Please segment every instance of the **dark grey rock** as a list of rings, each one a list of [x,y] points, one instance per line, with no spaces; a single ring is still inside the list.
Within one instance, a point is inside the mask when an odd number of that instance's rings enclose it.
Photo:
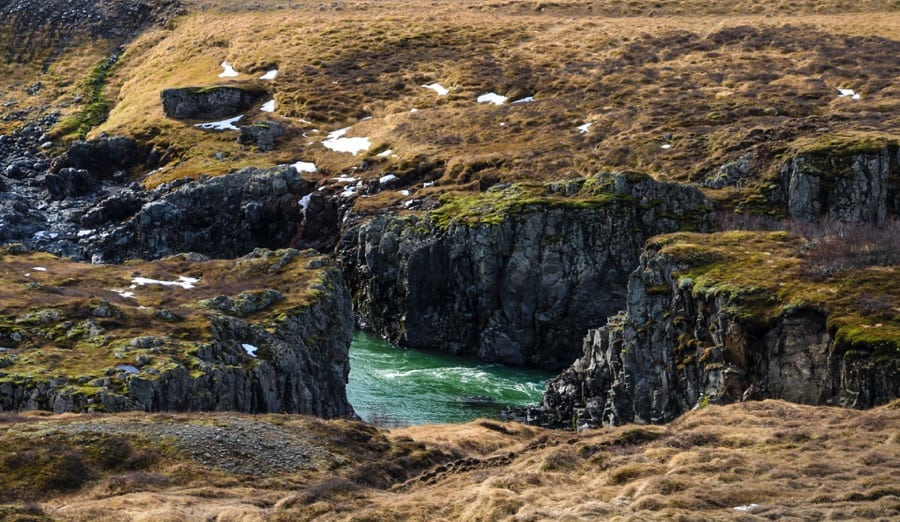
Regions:
[[[575,208],[536,206],[522,209],[497,225],[452,225],[440,231],[430,220],[413,217],[377,217],[350,229],[338,248],[362,326],[407,347],[473,354],[487,360],[552,368],[568,366],[580,353],[580,341],[585,331],[624,306],[627,275],[637,266],[640,249],[648,236],[678,229],[688,224],[701,229],[708,226],[711,204],[694,188],[656,182],[648,177],[620,174],[603,176],[615,193],[608,204],[594,208]]]
[[[235,116],[246,110],[258,101],[265,92],[260,90],[228,86],[216,86],[212,87],[193,87],[166,89],[161,92],[161,98],[164,111],[167,117],[182,120],[188,119],[211,120]]]
[[[815,222],[825,219],[851,223],[881,224],[890,216],[900,216],[900,149],[893,145],[871,153],[839,154],[822,153],[797,156],[788,161],[780,170],[780,183],[783,188],[776,195],[776,201],[785,205],[790,215],[804,221]]]
[[[57,200],[85,195],[97,189],[97,184],[89,172],[83,169],[69,168],[63,168],[56,174],[47,174],[44,178],[44,182],[47,190],[51,198]]]
[[[238,142],[246,145],[256,145],[259,152],[267,152],[275,149],[276,139],[284,134],[283,127],[277,122],[268,120],[260,121],[248,126],[243,126],[239,127],[240,131]]]
[[[823,313],[813,310],[799,310],[781,315],[772,326],[762,328],[741,321],[732,314],[728,295],[695,293],[692,281],[675,275],[678,268],[669,257],[649,250],[642,255],[640,266],[630,275],[626,311],[608,318],[606,326],[591,330],[583,341],[583,355],[546,386],[542,407],[533,409],[530,417],[558,426],[594,426],[630,423],[663,423],[704,404],[725,404],[738,401],[774,398],[808,404],[828,404],[862,408],[883,404],[900,396],[900,372],[895,363],[873,363],[873,359],[838,352]]]

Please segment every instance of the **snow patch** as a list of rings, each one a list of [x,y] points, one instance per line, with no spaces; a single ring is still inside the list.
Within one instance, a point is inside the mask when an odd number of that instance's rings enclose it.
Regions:
[[[671,149],[672,145],[667,143],[662,145],[661,144],[661,149],[662,149],[666,150]]]
[[[577,131],[578,129],[580,133],[587,133],[589,129],[593,124],[595,122],[589,122],[577,127]]]
[[[384,184],[389,183],[398,179],[396,175],[392,174],[388,174],[379,178],[379,184]]]
[[[268,71],[263,75],[258,78],[261,80],[265,80],[269,81],[274,80],[277,78],[278,74],[278,70],[277,69],[273,69]]]
[[[368,137],[351,137],[347,138],[343,137],[350,129],[350,127],[346,127],[329,133],[327,139],[322,142],[323,146],[331,150],[338,152],[350,153],[354,155],[367,150],[371,145],[370,141]]]
[[[125,298],[134,298],[135,296],[134,292],[129,291],[120,289],[112,289],[111,291],[116,293],[122,297]]]
[[[207,130],[240,130],[233,124],[240,120],[244,115],[240,115],[235,117],[225,120],[214,122],[195,124],[195,128],[196,127]]]
[[[535,100],[533,96],[529,96],[510,102],[513,104],[533,103]]]
[[[407,197],[410,195],[410,191],[405,189],[403,190],[398,191],[399,194],[405,197]]]
[[[250,344],[244,343],[242,343],[242,346],[245,351],[248,355],[252,357],[256,357],[256,353],[258,349],[256,346]]]
[[[440,96],[446,96],[450,91],[438,83],[431,83],[433,84],[423,85],[424,88],[430,89],[436,92]]]
[[[354,177],[345,176],[341,176],[332,178],[330,178],[338,183],[354,183],[358,181],[358,179]]]
[[[88,236],[94,233],[94,229],[81,229],[77,231],[77,237],[83,237]]]
[[[263,112],[270,112],[268,113],[274,112],[276,107],[276,103],[274,99],[273,99],[266,102],[261,106],[260,110]]]
[[[314,164],[316,163],[299,161],[289,165],[295,168],[298,173],[312,173],[317,172],[317,166]]]
[[[739,506],[732,508],[736,511],[744,512],[748,512],[752,510],[757,507],[758,507],[758,504],[753,503],[751,504]]]
[[[239,75],[239,74],[228,61],[223,61],[220,66],[225,70],[217,76],[220,78],[235,77]]]
[[[478,96],[477,101],[479,103],[489,103],[497,105],[501,105],[507,101],[507,97],[499,95],[493,92],[491,92]]]
[[[434,181],[430,181],[428,182],[424,182],[423,184],[423,188],[428,188],[434,186],[435,182]]]
[[[301,214],[305,220],[306,215],[311,199],[311,193],[302,197],[298,202],[300,206],[301,210]]]
[[[856,100],[861,99],[861,95],[857,93],[852,89],[838,88],[839,97],[851,97],[851,99]]]
[[[136,285],[142,286],[148,284],[158,284],[164,286],[179,286],[185,289],[189,289],[194,288],[199,279],[180,275],[177,281],[163,281],[149,278],[139,277],[134,277],[131,282],[133,283],[132,288]]]
[[[48,268],[40,266],[39,266],[32,267],[32,271],[33,270],[41,272],[46,272]]]
[[[50,238],[48,239],[55,239],[58,237],[58,233],[54,232],[51,232],[44,230],[34,233],[33,238],[38,240]]]
[[[394,153],[393,152],[391,149],[388,149],[376,155],[379,157],[385,157],[389,156]]]

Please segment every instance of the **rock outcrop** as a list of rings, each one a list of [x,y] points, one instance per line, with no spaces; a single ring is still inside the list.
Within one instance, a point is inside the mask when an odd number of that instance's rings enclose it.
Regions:
[[[583,356],[556,378],[548,382],[542,406],[528,413],[531,418],[559,426],[578,427],[631,423],[664,423],[705,404],[725,404],[748,399],[776,398],[804,404],[828,404],[864,408],[886,403],[900,396],[900,362],[891,347],[859,350],[842,344],[835,334],[835,326],[828,324],[827,314],[816,307],[791,306],[771,320],[764,319],[764,304],[746,314],[734,302],[741,291],[726,286],[714,292],[698,291],[691,277],[677,275],[689,266],[659,251],[658,245],[651,244],[641,257],[640,265],[629,278],[626,310],[609,318],[606,325],[589,331],[583,343]]]
[[[301,244],[304,213],[299,201],[315,188],[311,182],[303,180],[293,167],[280,167],[266,170],[249,168],[224,176],[164,185],[148,195],[146,203],[128,220],[111,228],[105,236],[85,241],[89,257],[106,261],[120,261],[130,258],[154,259],[181,252],[198,252],[213,257],[226,258],[242,255],[257,247],[276,248]],[[311,224],[316,220],[316,215],[308,211],[304,214]],[[121,218],[121,214],[111,207],[109,215]]]
[[[191,87],[166,89],[161,92],[161,97],[163,109],[167,117],[180,120],[191,119],[210,120],[235,116],[246,110],[260,99],[265,92],[259,89],[228,86],[214,86],[210,87]]]
[[[194,264],[202,275],[194,288],[167,300],[175,307],[180,299],[188,299],[208,279],[227,288],[268,284],[268,278],[289,278],[292,284],[289,295],[267,288],[249,289],[235,296],[219,296],[209,302],[239,302],[236,308],[191,303],[175,310],[157,310],[151,323],[143,325],[137,338],[128,323],[139,319],[152,291],[139,288],[126,300],[105,301],[89,309],[87,319],[81,318],[82,308],[66,309],[64,297],[51,308],[23,312],[14,318],[0,317],[0,343],[14,348],[0,348],[0,412],[38,409],[54,411],[222,411],[303,413],[326,417],[354,416],[345,394],[349,365],[348,350],[354,326],[349,294],[339,271],[316,255],[292,250],[258,250],[234,262],[212,261],[204,263],[196,256],[175,257],[161,265],[134,266],[125,270],[161,270],[160,266]],[[56,363],[56,367],[43,367],[55,357],[39,343],[67,344],[65,359]],[[60,261],[47,266],[48,277],[63,268]],[[196,334],[184,335],[196,321],[203,321]],[[303,276],[309,279],[305,285],[296,284]],[[40,356],[33,356],[33,350],[42,350]],[[108,292],[100,287],[92,293]]]
[[[801,220],[813,222],[826,219],[852,223],[882,224],[889,216],[900,216],[900,149],[895,145],[889,145],[877,151],[841,154],[830,151],[796,156],[787,162],[780,171],[780,189],[774,198],[781,204],[785,205],[790,215]]]
[[[656,182],[647,177],[616,174],[599,176],[597,184],[609,184],[600,204],[525,205],[507,214],[499,224],[451,224],[444,230],[427,217],[378,217],[351,228],[338,248],[361,325],[397,343],[408,347],[474,354],[486,360],[518,365],[527,364],[556,369],[569,364],[579,355],[579,342],[587,329],[624,306],[627,275],[637,266],[640,249],[646,237],[688,226],[706,228],[710,204],[693,188]]]

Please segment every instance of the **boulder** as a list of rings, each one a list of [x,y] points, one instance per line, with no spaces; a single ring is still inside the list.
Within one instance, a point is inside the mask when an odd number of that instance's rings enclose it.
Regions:
[[[265,92],[257,89],[229,86],[216,86],[212,87],[192,87],[165,89],[161,93],[163,109],[167,117],[182,120],[194,119],[199,120],[213,120],[235,116],[246,110],[259,100]]]
[[[256,145],[259,152],[265,152],[274,150],[276,139],[285,133],[280,123],[274,121],[266,120],[253,123],[252,125],[240,127],[240,134],[238,138],[238,142],[245,145]]]

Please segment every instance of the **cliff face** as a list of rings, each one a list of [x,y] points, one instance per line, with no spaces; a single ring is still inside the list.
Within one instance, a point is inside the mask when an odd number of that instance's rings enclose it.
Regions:
[[[627,274],[635,268],[643,241],[651,235],[672,231],[692,220],[692,226],[707,227],[709,206],[699,192],[691,188],[659,183],[647,178],[619,174],[603,177],[610,185],[608,202],[592,207],[534,205],[510,214],[496,224],[452,224],[443,230],[430,219],[378,217],[355,227],[343,238],[339,249],[361,324],[400,345],[475,354],[484,359],[511,364],[533,364],[549,368],[566,366],[578,355],[577,347],[584,332],[600,318],[613,313],[624,305]]]
[[[181,252],[196,252],[215,257],[235,257],[246,253],[257,247],[272,248],[303,245],[318,245],[336,232],[335,210],[317,194],[312,193],[315,184],[305,180],[290,166],[268,169],[247,168],[225,176],[162,186],[148,193],[120,193],[106,198],[83,215],[85,225],[103,229],[103,233],[83,238],[81,244],[87,257],[110,262],[120,262],[130,258],[154,259]],[[129,196],[135,201],[130,208],[118,210]],[[301,205],[300,200],[308,194],[307,205]]]
[[[348,351],[354,326],[349,294],[340,272],[319,258],[292,250],[273,251],[259,250],[234,262],[194,260],[199,276],[195,287],[162,299],[167,308],[146,312],[156,295],[169,290],[136,287],[129,296],[107,300],[87,311],[78,288],[61,287],[59,297],[37,310],[0,318],[0,343],[13,347],[0,349],[0,411],[42,409],[54,411],[222,411],[302,413],[326,417],[353,416],[353,411],[346,398],[345,387],[349,371]],[[45,259],[47,275],[81,268]],[[132,265],[130,271],[158,269],[175,261],[166,260],[148,265]],[[217,293],[226,288],[244,290],[232,296]],[[12,256],[10,265],[20,262]]]
[[[785,205],[790,215],[801,220],[814,222],[824,219],[853,223],[881,224],[890,216],[900,216],[900,149],[895,145],[890,145],[876,151],[840,154],[832,151],[799,155],[786,162],[780,172],[780,189],[775,198],[778,202]]]
[[[640,265],[629,277],[626,310],[609,318],[606,326],[589,331],[583,343],[583,356],[556,378],[548,383],[543,402],[544,409],[568,426],[667,422],[692,409],[711,403],[725,404],[746,399],[777,398],[804,404],[827,404],[864,408],[885,403],[900,396],[900,369],[894,341],[875,342],[861,349],[840,343],[821,306],[788,306],[766,318],[766,304],[748,311],[737,302],[755,293],[770,303],[777,299],[776,294],[751,288],[741,290],[725,285],[715,290],[700,288],[691,278],[684,275],[689,266],[652,245],[642,254]]]

